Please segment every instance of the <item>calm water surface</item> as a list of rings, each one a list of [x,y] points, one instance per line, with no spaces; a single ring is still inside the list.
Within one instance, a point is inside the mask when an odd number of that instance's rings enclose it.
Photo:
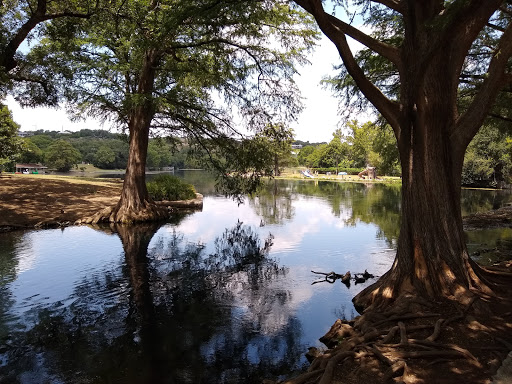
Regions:
[[[352,297],[371,282],[347,287],[339,282],[311,284],[319,278],[310,271],[362,272],[366,269],[377,276],[383,274],[392,263],[399,225],[400,188],[387,186],[304,181],[275,181],[242,205],[215,194],[211,181],[204,173],[190,172],[182,176],[193,183],[205,197],[203,211],[176,216],[169,223],[127,227],[81,227],[0,234],[0,383],[259,383],[264,378],[278,378],[306,367],[304,354],[309,346],[321,346],[317,339],[340,317],[350,318],[356,315],[351,302]],[[508,193],[464,191],[463,205],[465,213],[499,207],[510,200]],[[512,233],[502,231],[494,233],[468,233],[470,246],[481,259],[500,242],[512,241]]]

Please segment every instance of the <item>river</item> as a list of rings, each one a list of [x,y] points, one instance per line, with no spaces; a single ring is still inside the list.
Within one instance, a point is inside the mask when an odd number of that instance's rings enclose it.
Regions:
[[[374,280],[348,287],[338,281],[331,284],[312,272],[362,273],[366,269],[376,276],[383,274],[392,263],[399,230],[400,188],[396,186],[306,181],[271,181],[257,194],[241,204],[215,193],[212,180],[201,172],[188,172],[180,175],[205,195],[203,211],[176,215],[166,223],[132,226],[78,227],[50,230],[35,230],[0,234],[0,383],[260,383],[263,378],[283,378],[308,366],[304,354],[310,346],[322,346],[318,340],[338,318],[353,318],[356,314],[351,302],[352,297]],[[511,230],[493,230],[468,233],[469,250],[481,261],[492,262],[497,247],[512,243]],[[464,190],[462,202],[464,213],[496,208],[509,202],[511,196],[505,192]]]

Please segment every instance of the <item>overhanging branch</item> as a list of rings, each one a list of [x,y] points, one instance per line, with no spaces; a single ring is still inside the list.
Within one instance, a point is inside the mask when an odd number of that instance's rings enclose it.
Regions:
[[[398,121],[399,107],[397,103],[390,100],[367,78],[364,72],[355,59],[346,39],[346,32],[341,29],[332,23],[332,17],[324,11],[321,0],[295,0],[300,6],[313,15],[323,33],[335,44],[347,70],[354,80],[357,86],[360,90],[385,118],[394,129],[396,137],[400,137],[400,127]]]
[[[27,21],[19,28],[6,45],[0,56],[0,66],[3,67],[5,72],[9,72],[17,66],[17,62],[14,58],[17,50],[33,29],[39,24],[45,21],[53,20],[59,18],[67,17],[82,18],[86,19],[92,16],[93,12],[82,13],[66,11],[51,14],[47,14],[47,0],[38,0],[37,8],[31,15]]]
[[[371,0],[371,2],[381,4],[397,12],[402,13],[403,13],[404,4],[403,6],[404,1],[402,0]]]
[[[509,24],[501,38],[489,65],[486,78],[483,82],[481,87],[466,112],[457,120],[455,128],[450,137],[457,149],[464,151],[480,128],[491,107],[495,101],[498,94],[504,85],[508,84],[510,77],[506,72],[508,62],[512,54],[512,23]]]
[[[344,22],[333,16],[326,13],[325,15],[333,25],[336,28],[341,32],[349,36],[392,62],[399,70],[401,66],[401,62],[399,54],[399,50],[395,47],[375,39],[356,28]]]

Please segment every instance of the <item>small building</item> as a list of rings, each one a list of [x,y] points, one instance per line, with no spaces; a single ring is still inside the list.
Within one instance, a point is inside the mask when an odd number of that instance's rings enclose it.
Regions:
[[[28,163],[16,163],[15,170],[16,168],[16,173],[31,174],[44,174],[46,170],[49,168],[40,164]]]

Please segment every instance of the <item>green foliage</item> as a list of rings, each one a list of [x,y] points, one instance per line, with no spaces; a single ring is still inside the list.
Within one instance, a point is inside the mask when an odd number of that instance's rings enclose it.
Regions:
[[[315,147],[307,146],[302,148],[297,156],[299,164],[317,170],[322,169],[323,172],[345,171],[351,174],[357,169],[356,175],[368,165],[376,166],[378,174],[385,175],[400,175],[399,156],[395,138],[391,127],[387,125],[382,126],[369,122],[361,125],[356,121],[347,122],[348,134],[344,135],[341,130],[334,131],[332,140],[327,144],[321,144]]]
[[[265,154],[260,154],[261,158],[259,159],[265,159],[268,163],[267,167],[271,169],[273,168],[272,174],[275,176],[279,176],[283,167],[289,166],[294,163],[294,159],[292,155],[292,149],[291,145],[293,141],[293,130],[281,124],[270,124],[264,128],[262,132],[258,133],[253,140],[259,142],[258,144],[261,148],[265,149],[269,152]]]
[[[341,130],[337,130],[333,135],[333,139],[329,143],[322,152],[321,159],[318,164],[321,167],[331,167],[338,168],[338,167],[342,161],[347,160],[351,149],[347,142],[343,140],[344,138],[341,132]],[[348,163],[343,165],[349,165]]]
[[[153,139],[149,141],[147,159],[147,167],[150,168],[157,169],[170,166],[172,160],[172,149],[173,149],[169,143],[162,139]]]
[[[77,163],[81,161],[81,156],[80,152],[73,147],[68,141],[61,139],[51,144],[46,151],[44,155],[45,161],[48,167],[54,168],[61,172],[68,172],[72,167],[76,167]]]
[[[47,27],[49,22],[59,20],[67,24],[67,28],[61,30],[62,37],[70,38],[74,29],[74,24],[79,20],[88,18],[107,4],[102,0],[80,0],[56,1],[46,0],[30,1],[0,1],[0,97],[4,97],[8,93],[17,93],[19,103],[32,106],[41,105],[57,106],[59,102],[59,95],[58,88],[61,77],[58,73],[53,73],[46,62],[39,56],[33,56],[31,51],[40,39]]]
[[[98,149],[94,157],[93,166],[106,169],[111,168],[116,159],[116,155],[114,151],[108,146],[103,144]]]
[[[498,182],[503,181],[510,181],[512,174],[512,157],[511,137],[496,124],[490,124],[484,126],[475,136],[466,151],[462,173],[462,183],[466,185],[486,187],[496,187]]]
[[[184,182],[179,178],[169,175],[159,175],[151,181],[146,183],[150,197],[154,200],[186,200],[195,198],[196,192],[193,186]]]
[[[301,148],[297,156],[297,158],[299,165],[307,166],[311,166],[312,165],[308,163],[308,157],[315,151],[315,147],[310,145],[308,145]]]
[[[8,164],[12,164],[21,154],[25,147],[23,140],[17,136],[19,125],[12,120],[12,115],[7,106],[0,104],[0,171],[3,170],[4,166]]]
[[[399,160],[399,154],[392,128],[388,125],[381,126],[372,122],[368,122],[361,125],[356,121],[347,122],[347,127],[350,131],[346,139],[350,146],[350,157],[353,162],[353,167],[365,167],[369,165],[376,167],[379,174],[394,175],[400,173]]]
[[[55,135],[53,136],[48,133],[50,132],[45,132],[39,131],[38,133],[30,137],[30,141],[41,150],[44,152],[59,136],[58,137],[58,132],[54,131]]]
[[[20,156],[19,161],[22,163],[43,163],[43,151],[29,138],[24,139],[25,147],[23,151]]]
[[[128,153],[128,143],[125,135],[110,132],[103,130],[96,130],[84,129],[65,136],[67,141],[72,144],[74,148],[80,152],[82,161],[90,163],[99,168],[106,169],[122,169],[126,168]],[[42,150],[43,154],[52,144],[63,137],[61,133],[56,131],[46,131],[38,130],[34,135],[29,138],[25,139],[28,149],[23,152],[21,161],[26,162],[43,162]]]

